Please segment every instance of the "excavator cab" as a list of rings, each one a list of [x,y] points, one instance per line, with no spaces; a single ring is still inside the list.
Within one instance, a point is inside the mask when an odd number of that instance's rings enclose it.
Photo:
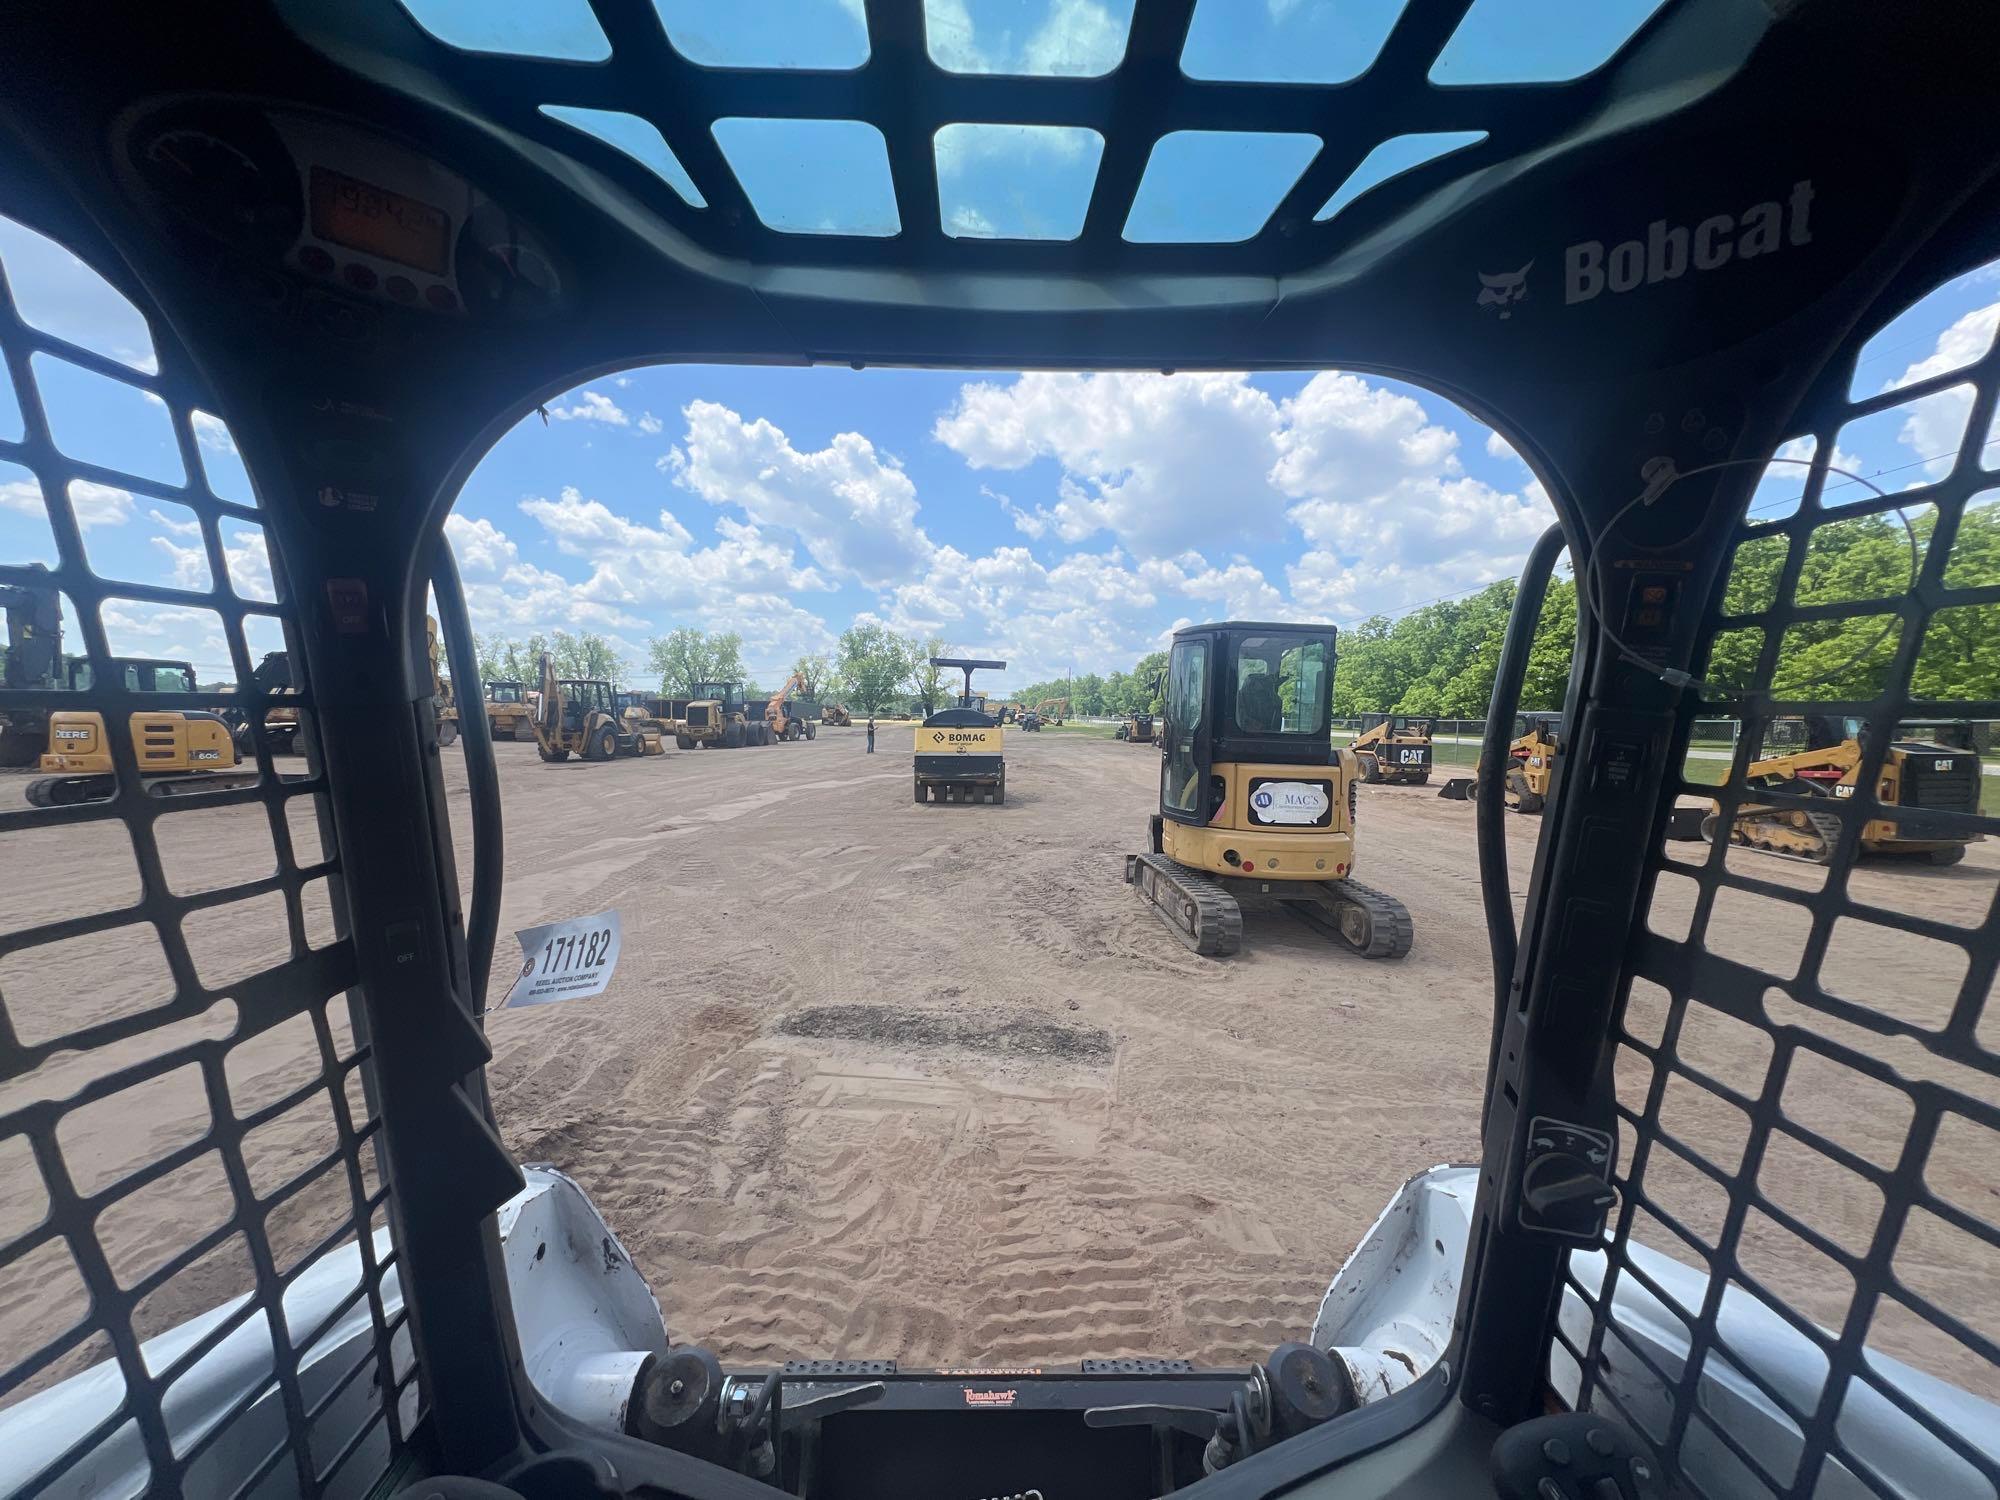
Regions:
[[[1169,655],[1159,809],[1150,822],[1150,851],[1127,857],[1126,877],[1184,944],[1203,956],[1227,957],[1241,946],[1243,899],[1270,901],[1366,957],[1401,958],[1412,944],[1412,922],[1400,901],[1355,883],[1354,788],[1361,774],[1357,756],[1332,746],[1329,715],[1338,640],[1333,626],[1226,622],[1177,630]]]

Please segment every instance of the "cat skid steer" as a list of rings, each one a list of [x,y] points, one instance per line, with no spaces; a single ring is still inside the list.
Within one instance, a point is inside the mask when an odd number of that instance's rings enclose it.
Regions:
[[[1741,1496],[1959,1497],[2000,1494],[2000,1363],[1992,1332],[1995,924],[1931,909],[1989,869],[1990,840],[1957,866],[1884,882],[1849,881],[1863,826],[1914,810],[1881,795],[1889,738],[1865,735],[1824,880],[1688,860],[1665,841],[1696,716],[1768,717],[1786,639],[1889,644],[1788,712],[1992,717],[2000,690],[1951,642],[1990,638],[1996,603],[1981,501],[2000,401],[1985,267],[2000,259],[2000,9],[1986,0],[1592,0],[1560,15],[1490,0],[1399,5],[1064,7],[1061,47],[911,0],[814,6],[812,23],[763,28],[737,14],[780,7],[239,1],[214,25],[200,8],[23,0],[9,9],[0,89],[0,456],[34,545],[0,552],[0,583],[59,590],[94,685],[72,694],[38,669],[0,684],[0,715],[132,706],[106,677],[134,606],[166,606],[217,642],[227,694],[252,713],[255,631],[281,625],[310,719],[307,776],[216,793],[228,813],[271,834],[268,859],[193,887],[162,849],[190,817],[145,797],[0,809],[0,1494],[689,1500],[1734,1500]],[[1101,1096],[1101,1131],[1226,1133],[1245,1152],[1282,1153],[1325,1207],[1319,1239],[1282,1238],[1192,1189],[1163,1195],[1204,1286],[1237,1254],[1287,1296],[1327,1286],[1254,1359],[1203,1363],[1203,1345],[1241,1340],[1231,1299],[1134,1297],[1114,1333],[1083,1333],[1127,1247],[1106,1197],[1062,1239],[1002,1245],[1055,1289],[1029,1297],[968,1264],[944,1300],[914,1309],[846,1306],[841,1266],[909,1249],[829,1235],[805,1295],[838,1317],[994,1360],[912,1370],[888,1347],[772,1349],[774,1298],[745,1200],[797,1185],[711,1156],[708,1089],[656,1099],[677,1118],[672,1180],[614,1182],[612,1223],[559,1168],[516,1162],[508,1141],[570,1137],[508,1119],[484,1028],[503,890],[502,804],[484,715],[467,715],[462,775],[442,755],[423,655],[426,586],[454,662],[477,658],[445,523],[467,477],[514,425],[586,383],[658,361],[1110,372],[1148,402],[1188,392],[1269,449],[1198,511],[1168,502],[1175,465],[1199,488],[1206,426],[1161,453],[1113,425],[1091,425],[1083,460],[1048,435],[1101,405],[1071,376],[982,375],[951,416],[978,463],[1085,468],[1066,511],[1144,551],[1147,587],[1176,592],[1281,531],[1279,503],[1318,548],[1287,580],[1304,597],[1355,604],[1339,553],[1393,523],[1408,583],[1450,532],[1479,532],[1487,560],[1516,544],[1519,507],[1405,474],[1380,497],[1348,493],[1355,428],[1444,469],[1404,393],[1302,372],[1348,369],[1453,393],[1530,464],[1561,530],[1531,547],[1501,645],[1485,765],[1505,760],[1534,628],[1559,553],[1577,560],[1561,769],[1539,824],[1506,826],[1503,786],[1480,784],[1475,843],[1492,981],[1453,995],[1486,1057],[1479,1101],[1445,1035],[1421,1076],[1390,1076],[1359,1034],[1352,1077],[1249,1088],[1239,1114],[1193,1121],[1121,1080],[1016,1082],[976,1110],[993,1141],[1023,1129],[1049,1087]],[[1908,584],[1828,602],[1798,587],[1828,527],[1921,505],[1926,546]],[[724,1016],[769,1006],[771,957],[703,954],[714,897],[698,878],[669,938],[705,988],[662,1045],[708,1046]],[[905,482],[834,475],[869,557],[840,580],[915,582],[949,549],[924,541]],[[1216,843],[1204,814],[1236,805],[1205,692],[1170,697],[1160,803]],[[1416,1172],[1370,1227],[1350,1207],[1366,1121],[1388,1099],[1476,1160]],[[119,582],[105,518],[175,504],[194,516],[214,578]],[[17,253],[22,234],[46,235],[138,310],[107,335],[50,317]],[[586,618],[622,618],[632,579],[682,581],[696,549],[648,543],[563,594]],[[671,833],[635,820],[609,864],[544,867],[509,891],[579,908]],[[1223,976],[1233,1004],[1276,986],[1377,1003],[1351,965],[1260,961]],[[1892,494],[1841,485],[1838,456],[1875,429],[1925,433]],[[1041,651],[1140,644],[1087,590],[1060,600]],[[1821,961],[1856,926],[1929,959],[1884,964],[1857,1001]],[[1323,760],[1281,777],[1287,814],[1338,819]],[[1747,602],[1727,587],[1741,548],[1782,552],[1781,586]],[[1273,1062],[1237,1035],[1189,1058],[1257,1083]],[[751,460],[740,488],[799,510],[788,457]],[[743,1274],[689,1307],[680,1266],[724,1253]],[[905,940],[883,903],[855,902],[847,942]],[[1757,636],[1740,683],[1702,675],[1727,632]],[[235,587],[242,531],[261,530],[273,589]],[[1976,806],[1915,810],[1951,837],[2000,831]],[[1117,964],[1132,946],[1110,911],[1077,961]],[[256,960],[217,973],[199,946],[216,924]],[[1901,320],[1950,287],[1934,350]],[[1726,1118],[1727,1159],[1682,1139],[1690,1121]],[[1923,1006],[1873,1008],[1909,969],[1930,988]],[[827,1130],[878,1129],[881,1112],[816,1106]],[[67,863],[108,849],[120,879],[97,887]],[[300,1036],[304,1067],[272,1075],[264,1048]],[[132,745],[109,739],[121,788],[140,785]],[[542,1011],[558,1057],[564,1025],[630,1020]],[[1020,1185],[942,1181],[938,1204]],[[195,1105],[168,1119],[154,1101],[182,1077]],[[1770,935],[1807,932],[1804,962],[1772,954]],[[281,1135],[310,1164],[265,1177]]]

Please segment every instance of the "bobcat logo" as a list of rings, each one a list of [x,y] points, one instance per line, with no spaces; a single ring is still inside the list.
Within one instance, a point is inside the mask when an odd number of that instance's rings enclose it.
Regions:
[[[1499,318],[1505,320],[1511,317],[1511,304],[1524,299],[1526,295],[1526,278],[1534,263],[1532,260],[1517,271],[1497,274],[1477,273],[1482,286],[1476,301],[1479,307],[1499,307]]]

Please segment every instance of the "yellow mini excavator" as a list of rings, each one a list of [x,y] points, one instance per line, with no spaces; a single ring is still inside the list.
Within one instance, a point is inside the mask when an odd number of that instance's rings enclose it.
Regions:
[[[1389,783],[1427,785],[1432,769],[1435,719],[1425,716],[1372,713],[1363,715],[1363,732],[1349,744],[1360,761],[1363,780],[1371,784]]]
[[[1862,828],[1859,847],[1862,854],[1917,856],[1939,865],[1956,864],[1983,835],[1958,828],[1946,814],[1977,815],[1984,767],[1974,751],[1915,737],[1894,739],[1887,750],[1876,791],[1878,801],[1899,810],[1894,818],[1870,818]],[[1867,729],[1858,718],[1815,715],[1804,720],[1806,749],[1756,760],[1746,768],[1746,788],[1786,792],[1807,803],[1824,798],[1829,804],[1853,797],[1859,784]],[[1789,799],[1783,803],[1742,802],[1726,833],[1731,843],[1814,863],[1828,863],[1840,831],[1838,815]],[[1718,800],[1706,808],[1677,808],[1670,831],[1675,838],[1715,840],[1723,811]]]
[[[241,767],[231,726],[220,713],[197,709],[135,710],[128,718],[135,757],[146,789],[153,795],[165,796],[255,783],[257,772]],[[48,807],[106,800],[114,794],[116,782],[105,717],[97,711],[57,710],[48,715],[49,750],[40,757],[41,776],[27,784],[24,797],[33,806]],[[195,673],[188,663],[123,658],[113,661],[129,689],[140,692],[192,693],[197,691]],[[74,686],[83,691],[89,688],[89,664],[80,658],[73,663]]]
[[[1158,812],[1150,819],[1150,851],[1127,857],[1126,877],[1185,946],[1204,956],[1227,956],[1241,947],[1243,899],[1269,900],[1365,958],[1401,958],[1413,943],[1412,919],[1400,901],[1355,882],[1355,788],[1361,773],[1357,756],[1330,743],[1329,715],[1337,636],[1333,626],[1229,622],[1183,628],[1175,633],[1169,659],[1165,710],[1166,738]]]
[[[650,719],[636,724],[621,717],[617,688],[603,679],[558,679],[550,653],[541,656],[541,704],[533,725],[539,753],[544,762],[563,762],[574,754],[591,761],[607,761],[618,756],[649,756],[665,754],[659,725]]]

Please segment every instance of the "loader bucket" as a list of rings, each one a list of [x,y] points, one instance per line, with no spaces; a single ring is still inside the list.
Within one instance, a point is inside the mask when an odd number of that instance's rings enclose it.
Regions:
[[[1438,791],[1438,797],[1462,801],[1471,799],[1475,783],[1474,779],[1469,777],[1453,777],[1445,781]]]

